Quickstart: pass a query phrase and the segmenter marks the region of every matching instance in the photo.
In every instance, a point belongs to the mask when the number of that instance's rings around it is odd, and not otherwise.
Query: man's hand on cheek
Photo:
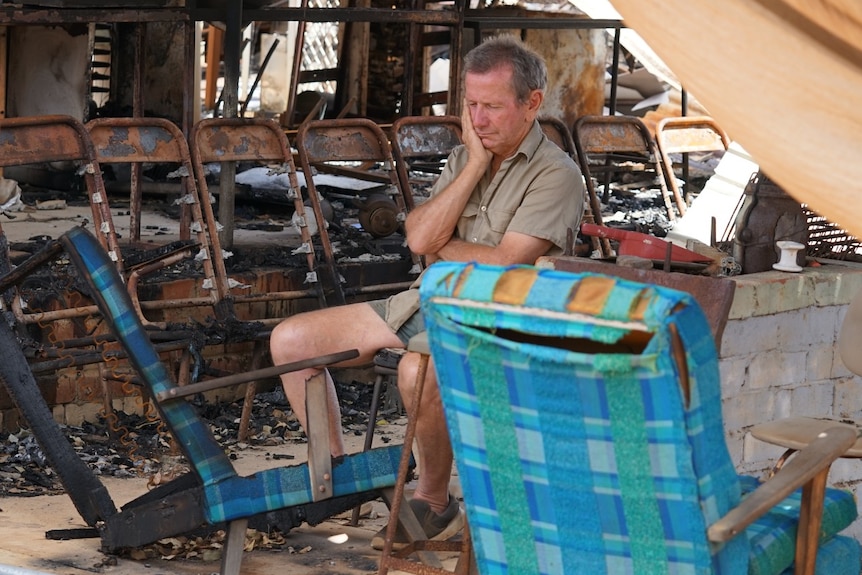
[[[462,114],[462,140],[467,149],[471,159],[480,159],[487,164],[492,158],[492,152],[485,147],[481,139],[477,133],[472,123],[472,117],[469,108],[465,102]]]

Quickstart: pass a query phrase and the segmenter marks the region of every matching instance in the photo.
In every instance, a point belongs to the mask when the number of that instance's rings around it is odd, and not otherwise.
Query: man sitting
[[[428,264],[437,260],[470,261],[504,265],[533,263],[539,256],[559,254],[565,249],[568,229],[577,230],[583,213],[584,183],[580,170],[569,156],[544,136],[537,119],[547,81],[547,70],[543,59],[513,36],[501,36],[487,40],[469,52],[464,61],[464,105],[461,117],[463,145],[453,150],[427,201],[413,209],[405,223],[407,242],[412,252],[425,256]],[[425,329],[419,308],[418,283],[410,289],[384,300],[358,303],[312,311],[287,318],[273,330],[270,346],[273,363],[280,364],[346,349],[358,348],[360,356],[349,365],[368,364],[380,348],[404,348],[411,337]],[[464,517],[457,500],[450,495],[449,486],[453,457],[433,367],[429,366],[416,424],[418,482],[410,503],[429,539],[444,540],[453,537],[463,527]],[[285,393],[300,423],[306,425],[304,383],[316,372],[311,369],[281,375]],[[419,355],[407,352],[398,366],[398,387],[409,410]],[[344,454],[340,417],[331,417],[329,433],[333,458]],[[341,413],[332,380],[327,373],[330,413]],[[373,548],[383,547],[385,528],[372,539]],[[399,528],[395,549],[403,547],[407,539]]]

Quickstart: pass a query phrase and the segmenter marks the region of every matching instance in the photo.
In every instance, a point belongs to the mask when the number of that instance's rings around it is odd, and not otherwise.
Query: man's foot
[[[465,521],[464,514],[457,500],[450,495],[448,505],[442,514],[435,513],[425,501],[413,499],[408,502],[429,540],[442,541],[448,540],[462,530]],[[408,538],[400,523],[397,528],[392,548],[397,551],[405,547],[408,543]],[[376,533],[371,541],[372,549],[383,550],[388,525]]]

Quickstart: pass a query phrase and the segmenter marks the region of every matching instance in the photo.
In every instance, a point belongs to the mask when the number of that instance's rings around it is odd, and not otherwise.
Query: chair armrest
[[[298,361],[212,379],[177,387],[172,387],[155,395],[156,400],[160,402],[187,397],[200,393],[273,377],[289,372],[316,367],[322,367],[359,357],[359,350],[353,349]]]
[[[739,534],[754,521],[797,489],[809,483],[823,471],[827,471],[834,460],[842,456],[857,440],[858,430],[849,427],[832,427],[821,433],[806,447],[800,451],[772,478],[749,495],[736,507],[708,528],[707,538],[712,542],[724,542]]]
[[[796,451],[804,448],[821,433],[833,427],[847,427],[851,429],[856,429],[855,425],[835,420],[799,416],[795,416],[756,425],[749,430],[752,436],[761,441]],[[862,439],[860,439],[841,457],[850,458],[862,457]]]

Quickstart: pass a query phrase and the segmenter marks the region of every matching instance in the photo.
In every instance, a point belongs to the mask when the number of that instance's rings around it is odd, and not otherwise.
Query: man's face
[[[542,93],[535,89],[527,102],[519,102],[512,86],[512,68],[504,64],[484,74],[466,73],[465,78],[465,99],[470,112],[473,125],[485,148],[497,155],[506,158],[513,154],[530,128],[536,116]]]

